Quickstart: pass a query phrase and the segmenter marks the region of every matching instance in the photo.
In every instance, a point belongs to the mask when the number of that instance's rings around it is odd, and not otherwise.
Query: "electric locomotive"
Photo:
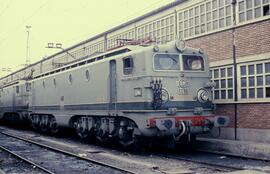
[[[54,70],[2,86],[0,90],[0,104],[2,117],[9,120],[28,121],[34,128],[43,132],[57,133],[61,127],[73,128],[81,138],[95,138],[104,142],[111,139],[115,140],[125,146],[133,145],[141,138],[152,140],[165,139],[172,142],[187,141],[192,137],[209,131],[214,127],[228,126],[229,117],[213,115],[215,107],[212,101],[211,90],[216,84],[210,81],[210,76],[207,56],[202,49],[187,48],[182,40],[162,45],[126,45],[95,56],[87,57],[79,61],[72,62]]]

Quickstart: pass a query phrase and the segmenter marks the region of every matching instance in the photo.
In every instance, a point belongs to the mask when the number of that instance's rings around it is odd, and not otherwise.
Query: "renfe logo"
[[[178,88],[178,94],[181,95],[188,95],[188,90],[189,82],[187,80],[183,79],[178,79],[180,80],[176,81],[176,85]]]

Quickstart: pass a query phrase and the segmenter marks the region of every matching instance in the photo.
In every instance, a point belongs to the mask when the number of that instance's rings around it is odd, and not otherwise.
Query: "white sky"
[[[40,60],[43,56],[48,56],[58,51],[56,50],[45,48],[48,42],[58,42],[62,43],[64,48],[68,47],[102,32],[136,17],[140,16],[161,6],[163,6],[175,0],[0,0],[0,76],[5,74],[1,69],[8,67],[14,71],[22,67],[26,60],[26,43],[27,35],[25,25],[31,25],[32,27],[30,31],[30,55],[31,63]]]

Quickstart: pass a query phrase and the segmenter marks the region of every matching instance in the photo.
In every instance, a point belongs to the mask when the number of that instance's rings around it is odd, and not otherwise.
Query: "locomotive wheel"
[[[33,129],[35,130],[39,130],[40,120],[39,115],[32,115],[31,124]]]
[[[124,127],[123,127],[119,129],[119,141],[118,141],[122,146],[127,147],[134,145],[138,143],[138,138],[135,134],[134,136],[134,131],[132,130],[133,131],[129,130],[129,131]]]
[[[86,139],[88,137],[88,133],[87,128],[86,130],[83,126],[83,124],[85,124],[82,118],[78,118],[76,122],[75,123],[75,127],[77,135],[82,139]]]
[[[59,132],[59,128],[54,117],[53,116],[50,120],[50,125],[49,123],[50,131],[51,133],[56,134]]]
[[[43,133],[47,133],[49,130],[49,117],[48,116],[44,116],[42,117],[41,115],[40,129]]]

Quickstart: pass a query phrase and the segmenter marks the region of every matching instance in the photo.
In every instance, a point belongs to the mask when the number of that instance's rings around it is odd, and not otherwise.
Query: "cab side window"
[[[124,75],[128,75],[133,73],[134,65],[133,58],[131,57],[125,57],[127,58],[123,58],[123,73]]]

